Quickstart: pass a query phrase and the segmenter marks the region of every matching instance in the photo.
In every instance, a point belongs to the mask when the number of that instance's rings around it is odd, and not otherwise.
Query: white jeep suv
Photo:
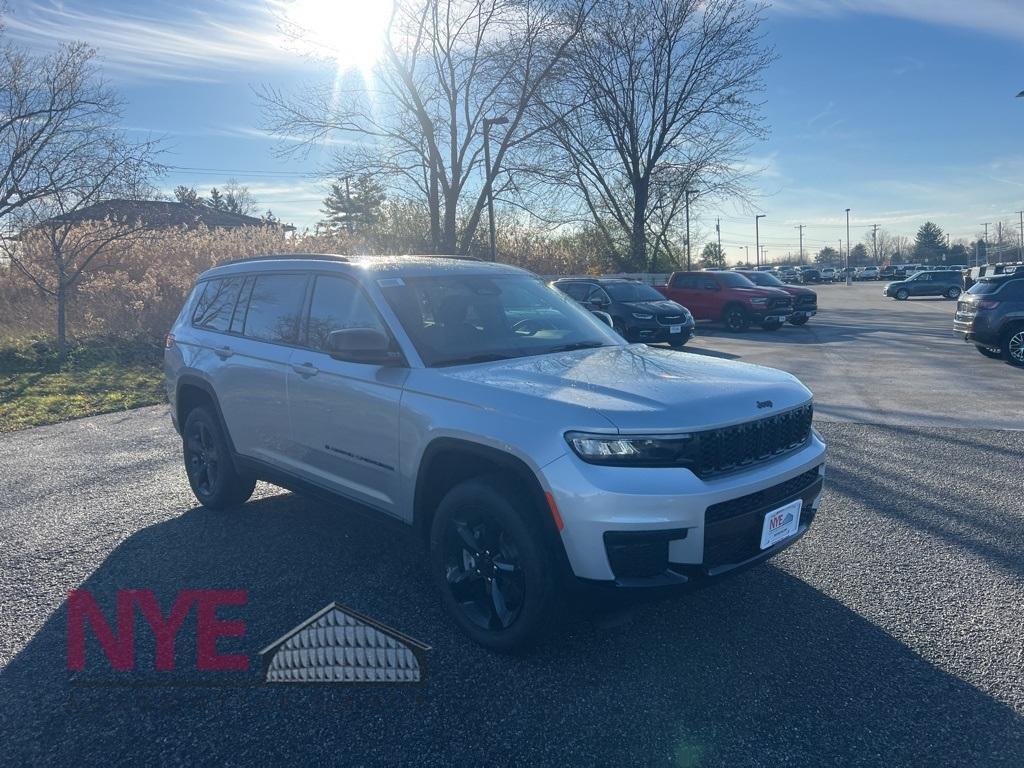
[[[216,510],[244,504],[258,478],[298,491],[356,503],[411,525],[429,548],[431,571],[449,614],[475,641],[499,651],[529,643],[554,622],[569,586],[587,582],[623,590],[699,584],[726,572],[767,560],[805,534],[814,519],[823,482],[825,447],[812,427],[812,394],[793,376],[776,370],[626,342],[589,313],[529,272],[503,265],[456,258],[301,255],[260,257],[221,265],[202,274],[168,336],[165,363],[168,394],[191,488],[201,503]]]

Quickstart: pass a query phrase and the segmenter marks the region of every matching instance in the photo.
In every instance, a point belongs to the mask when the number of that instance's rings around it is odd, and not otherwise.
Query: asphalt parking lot
[[[878,284],[821,287],[822,312],[809,326],[735,336],[703,327],[692,349],[791,369],[816,391],[820,430],[830,445],[829,474],[821,512],[809,536],[770,563],[696,593],[618,613],[574,616],[562,633],[525,657],[495,656],[467,642],[446,619],[407,539],[386,525],[267,486],[239,513],[216,513],[194,506],[165,407],[154,407],[0,436],[0,761],[7,763],[160,764],[318,762],[357,765],[1020,765],[1024,762],[1024,512],[1019,490],[1024,428],[1018,396],[1024,372],[984,358],[946,332],[952,301],[883,302]],[[179,637],[175,686],[121,686],[109,669],[72,675],[66,670],[66,592],[88,588],[111,614],[116,589],[152,589],[166,611],[178,590],[192,588],[245,589],[249,603],[231,614],[246,621],[245,637],[221,640],[220,651],[251,654],[334,599],[429,644],[427,682],[419,688],[277,687],[256,684],[258,672],[190,675],[195,630],[190,616]],[[153,668],[150,630],[137,626],[139,668]],[[153,674],[126,678],[153,683]],[[970,400],[983,400],[972,417]]]
[[[786,326],[772,333],[757,329],[734,335],[718,326],[699,324],[698,335],[686,348],[784,369],[797,375],[815,394],[817,416],[831,420],[917,426],[977,427],[995,429],[1024,429],[1024,371],[984,357],[951,332],[956,302],[940,298],[915,298],[901,303],[882,295],[884,281],[810,286],[819,293],[819,314],[802,327]]]

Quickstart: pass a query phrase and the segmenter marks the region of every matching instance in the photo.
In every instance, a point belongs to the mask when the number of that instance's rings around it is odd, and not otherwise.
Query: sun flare
[[[294,0],[285,6],[284,15],[290,34],[300,41],[312,54],[333,59],[340,69],[354,68],[368,73],[383,51],[384,37],[392,12],[392,3],[388,0]]]

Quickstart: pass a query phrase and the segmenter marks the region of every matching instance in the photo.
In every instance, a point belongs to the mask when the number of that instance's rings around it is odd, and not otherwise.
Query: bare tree
[[[21,225],[17,235],[3,240],[3,250],[13,265],[41,292],[55,301],[58,349],[62,360],[66,352],[67,330],[67,307],[74,290],[86,274],[109,267],[105,259],[116,246],[147,232],[147,222],[129,207],[120,212],[113,208],[99,215],[94,206],[110,200],[138,199],[153,193],[146,180],[160,169],[154,160],[158,147],[155,142],[131,143],[115,131],[97,129],[88,145],[75,142],[74,169],[63,163],[56,168],[45,167],[40,170],[43,186],[50,191],[23,204],[16,218]]]
[[[751,140],[763,134],[758,104],[751,99],[762,88],[761,75],[774,55],[764,45],[759,31],[764,5],[746,0],[606,0],[592,13],[583,33],[574,40],[558,89],[542,104],[543,120],[555,126],[551,134],[557,158],[547,164],[566,171],[549,175],[552,182],[574,187],[586,211],[610,243],[621,244],[617,259],[625,269],[648,268],[648,245],[653,242],[656,252],[667,247],[667,234],[685,210],[685,190],[689,189],[701,198],[739,190],[744,175],[739,164]]]
[[[326,173],[335,176],[377,175],[393,198],[419,199],[428,211],[431,249],[437,252],[468,252],[486,205],[488,191],[506,167],[516,166],[515,154],[543,128],[526,119],[529,111],[563,60],[569,46],[580,31],[593,0],[397,0],[388,32],[384,56],[369,82],[351,74],[344,83],[310,87],[293,96],[268,86],[259,91],[271,131],[293,141],[282,148],[283,153],[307,151],[311,146],[334,138],[349,139]],[[484,168],[484,118],[502,118],[505,122],[491,133],[491,168]]]
[[[119,112],[120,100],[105,84],[94,69],[94,49],[80,43],[65,44],[49,55],[35,56],[7,42],[0,42],[0,221],[10,228],[9,217],[23,207],[46,197],[56,190],[81,185],[85,171],[79,157],[93,153]]]

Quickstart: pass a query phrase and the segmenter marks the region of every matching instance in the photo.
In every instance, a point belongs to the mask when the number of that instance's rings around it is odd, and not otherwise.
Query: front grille
[[[816,306],[817,302],[816,296],[810,295],[802,295],[796,298],[796,306],[803,307]]]
[[[800,525],[810,525],[815,515],[811,505],[821,489],[819,470],[815,468],[797,477],[757,493],[711,506],[706,511],[705,520],[703,567],[709,570],[721,566],[739,564],[761,553],[760,541],[765,514],[799,497],[803,502],[800,519]]]
[[[704,478],[746,468],[782,455],[802,447],[810,438],[813,415],[813,406],[808,404],[798,408],[751,422],[703,432],[696,433],[697,445],[696,461],[691,470],[699,477]]]
[[[683,315],[673,315],[671,316],[658,316],[657,318],[658,322],[662,325],[668,325],[681,324],[683,320]]]
[[[819,469],[816,467],[800,475],[764,490],[712,505],[707,508],[705,515],[705,523],[709,524],[737,516],[764,507],[776,504],[803,491],[820,479]]]
[[[792,300],[788,298],[775,298],[770,301],[769,307],[772,309],[787,309],[792,307]]]

